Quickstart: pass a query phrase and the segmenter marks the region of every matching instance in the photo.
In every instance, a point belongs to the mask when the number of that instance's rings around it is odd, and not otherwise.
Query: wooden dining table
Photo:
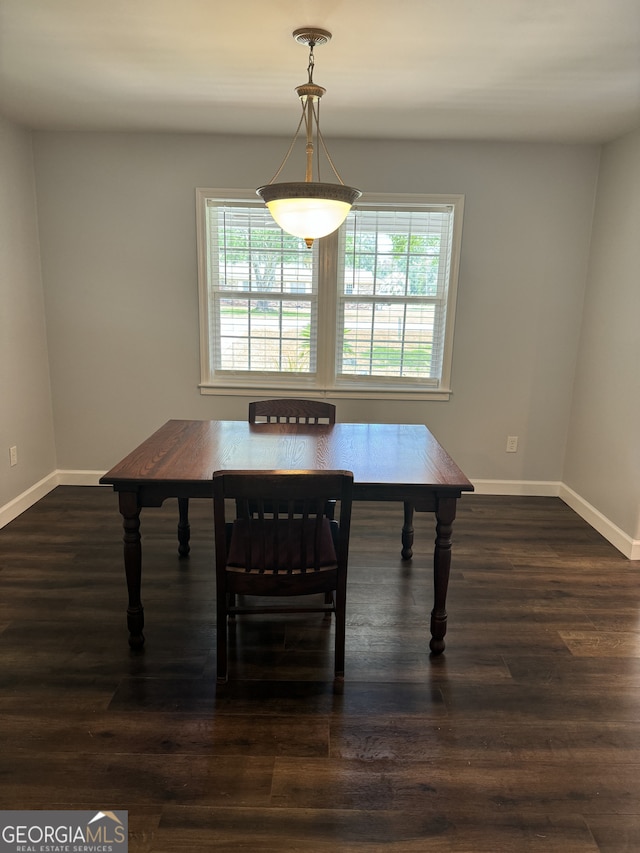
[[[212,474],[218,470],[351,470],[354,476],[353,495],[354,501],[396,501],[404,503],[401,559],[410,560],[413,552],[413,510],[432,512],[435,516],[435,543],[433,563],[434,603],[430,619],[430,651],[437,655],[444,651],[447,622],[446,602],[451,560],[452,526],[456,515],[457,499],[475,488],[425,425],[340,423],[333,425],[313,425],[294,423],[250,424],[244,421],[170,420],[100,478],[100,484],[112,485],[119,497],[119,509],[123,521],[124,562],[128,594],[127,620],[130,647],[143,646],[144,611],[141,598],[142,558],[140,519],[142,507],[160,507],[167,498],[178,498],[178,551],[183,557],[189,554],[189,499],[212,498]]]

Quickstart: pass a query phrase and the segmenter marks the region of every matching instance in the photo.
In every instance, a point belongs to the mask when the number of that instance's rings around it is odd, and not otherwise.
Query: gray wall
[[[105,469],[169,417],[245,418],[246,397],[202,397],[198,391],[199,365],[194,193],[195,187],[254,187],[270,177],[285,150],[286,140],[223,138],[201,136],[36,133],[35,158],[58,457],[60,469]],[[466,195],[451,401],[442,402],[339,401],[339,420],[426,422],[471,477],[524,480],[561,480],[584,291],[599,149],[589,146],[362,142],[339,141],[331,145],[332,156],[350,182],[372,192],[452,192]],[[519,453],[505,454],[506,434],[520,435]]]
[[[634,539],[640,539],[640,134],[639,130],[603,147],[588,278],[564,476],[566,484]]]
[[[49,475],[56,466],[43,299],[37,226],[35,187],[30,133],[20,130],[0,116],[0,509]],[[9,467],[9,449],[12,445],[18,448],[18,465]]]
[[[640,219],[640,138],[637,132],[603,148],[599,182],[599,146],[524,144],[331,141],[332,154],[346,180],[371,192],[464,193],[466,198],[451,400],[447,402],[338,401],[340,420],[425,422],[473,479],[532,484],[563,481],[631,537],[639,538],[638,457],[638,238]],[[0,263],[2,298],[0,349],[0,508],[57,467],[66,471],[103,471],[168,418],[245,418],[248,398],[200,396],[194,193],[195,187],[255,187],[271,177],[289,140],[177,135],[25,132],[4,121],[0,125]],[[506,435],[520,436],[519,453],[505,454]],[[8,446],[20,447],[20,465],[8,469]],[[40,253],[45,300],[46,326],[40,275]]]

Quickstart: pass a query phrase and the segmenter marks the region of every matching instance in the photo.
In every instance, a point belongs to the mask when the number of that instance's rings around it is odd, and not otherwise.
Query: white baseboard
[[[619,528],[594,507],[563,483],[552,481],[522,481],[480,479],[472,481],[476,491],[472,494],[485,495],[540,496],[560,498],[625,556],[630,560],[640,560],[640,540],[634,539]],[[0,529],[7,524],[59,485],[83,485],[96,486],[104,472],[100,471],[72,470],[56,470],[4,506],[0,508]],[[464,495],[465,499],[474,495]]]
[[[101,471],[89,471],[55,470],[11,501],[0,507],[0,529],[12,521],[59,485],[99,485],[99,480],[105,472]]]
[[[560,493],[561,483],[552,481],[522,481],[506,480],[472,479],[475,490],[474,494],[485,495],[505,495],[536,496],[557,497]]]
[[[559,495],[560,498],[630,560],[640,560],[640,540],[632,538],[609,520],[598,510],[582,498],[568,486],[562,484]]]
[[[9,502],[0,508],[0,529],[12,521],[60,484],[58,477],[58,472],[54,471],[49,475],[38,482]]]
[[[71,470],[61,470],[56,473],[58,473],[60,485],[99,485],[99,479],[107,472],[103,471]]]
[[[472,480],[476,491],[472,494],[488,495],[557,496],[630,560],[640,560],[640,540],[634,539],[619,528],[599,511],[562,482],[543,481]]]

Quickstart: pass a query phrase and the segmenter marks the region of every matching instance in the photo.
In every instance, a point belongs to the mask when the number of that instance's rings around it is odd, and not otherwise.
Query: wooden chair
[[[271,399],[251,402],[249,405],[248,418],[250,424],[269,423],[303,423],[311,425],[318,425],[322,423],[334,426],[336,415],[336,407],[332,403],[303,399],[286,398],[282,399]],[[330,520],[335,518],[335,501],[328,501],[325,508],[325,513]],[[329,592],[325,597],[325,601],[328,605],[332,599]]]
[[[302,423],[313,425],[327,424],[334,425],[336,416],[336,406],[327,402],[289,398],[283,399],[272,399],[252,402],[249,404],[248,419],[250,424],[271,423]],[[335,514],[335,502],[328,502],[325,510],[328,517],[333,519]]]
[[[335,424],[336,406],[327,402],[299,399],[273,399],[251,402],[249,406],[249,423],[298,423],[317,424],[324,423],[330,425]]]
[[[215,471],[213,480],[217,610],[217,682],[227,681],[228,618],[238,614],[276,612],[334,612],[336,617],[335,640],[335,678],[340,681],[344,678],[346,589],[353,475],[346,471],[227,471]],[[237,604],[236,595],[275,598],[311,595],[325,593],[325,602],[304,606],[295,601],[288,605],[278,601],[255,607]],[[325,510],[327,500],[340,500],[340,523],[326,517]],[[231,513],[228,499],[235,500],[235,516]]]

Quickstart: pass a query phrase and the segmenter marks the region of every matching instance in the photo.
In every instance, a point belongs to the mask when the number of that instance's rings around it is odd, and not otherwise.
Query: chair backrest
[[[213,476],[215,539],[217,570],[273,577],[280,575],[297,576],[302,583],[302,576],[330,570],[346,571],[350,526],[353,474],[347,471],[216,471]],[[325,517],[325,504],[331,500],[340,500],[340,524]],[[228,519],[226,499],[233,499],[235,512]]]
[[[299,423],[318,424],[322,423],[331,425],[335,424],[336,406],[328,402],[300,399],[273,399],[251,402],[249,406],[249,423]]]

